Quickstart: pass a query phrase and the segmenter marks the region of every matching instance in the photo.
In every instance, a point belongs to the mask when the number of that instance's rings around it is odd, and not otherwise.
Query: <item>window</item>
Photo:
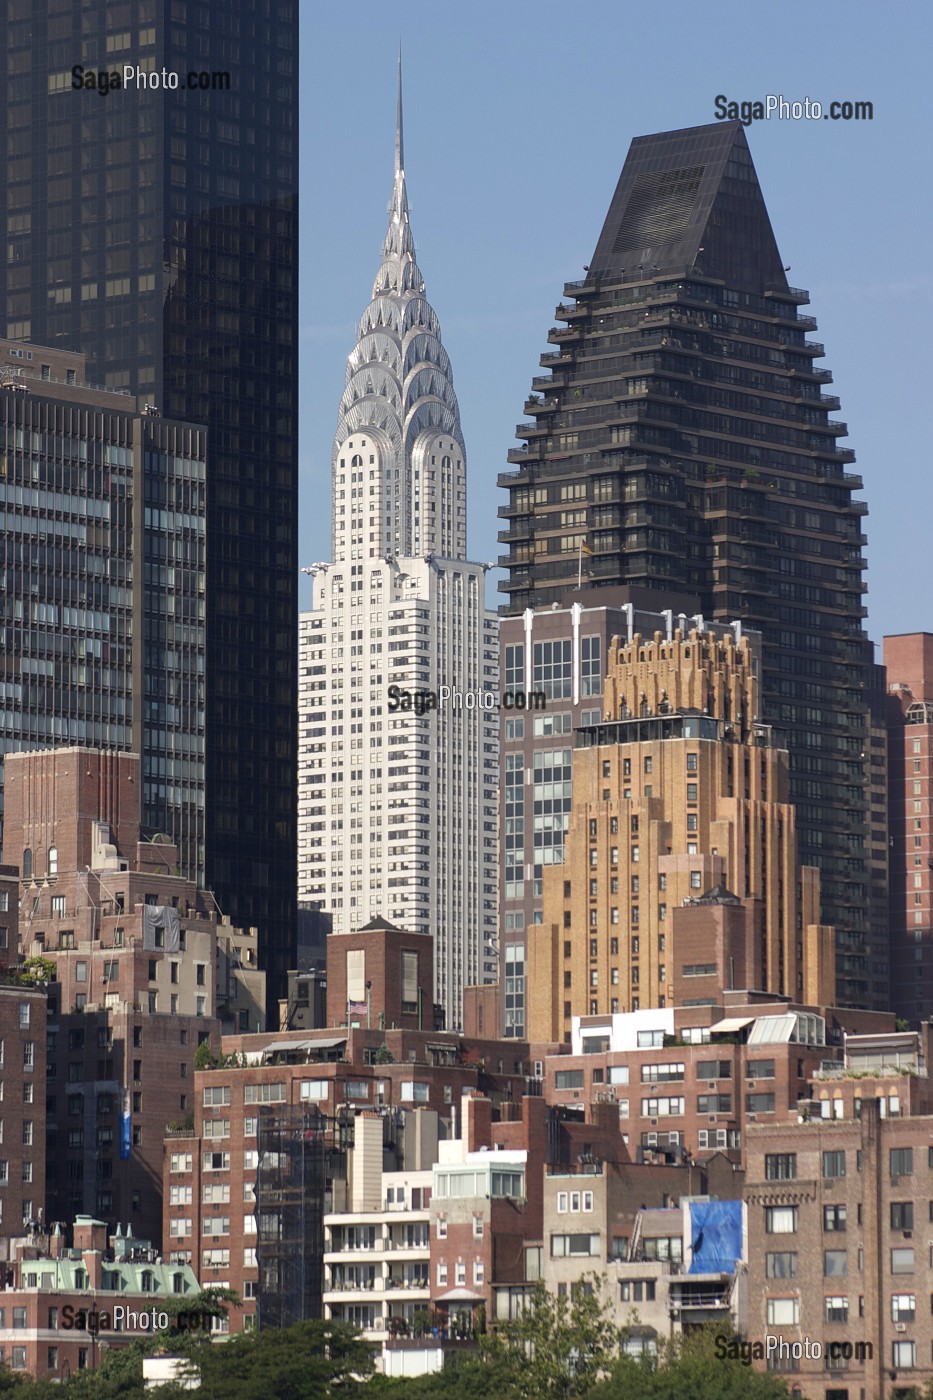
[[[653,1117],[666,1116],[682,1116],[685,1111],[685,1099],[680,1096],[665,1096],[654,1098],[642,1098],[641,1103],[641,1111],[643,1116]]]
[[[259,1084],[246,1085],[244,1089],[244,1103],[249,1104],[276,1103],[285,1101],[286,1095],[286,1087],[284,1083],[263,1083]]]
[[[213,1086],[203,1089],[203,1107],[222,1106],[228,1106],[231,1101],[231,1091],[229,1086]],[[135,1061],[134,1066],[141,1062]],[[139,1074],[133,1076],[139,1079]]]
[[[892,1148],[889,1152],[889,1163],[891,1176],[902,1176],[912,1174],[913,1167],[912,1162],[912,1147]]]
[[[402,1102],[428,1102],[430,1095],[430,1086],[427,1082],[411,1081],[403,1081],[401,1085],[400,1096]]]
[[[824,1277],[837,1277],[846,1276],[848,1272],[847,1250],[825,1250],[824,1255]]]
[[[916,1343],[911,1340],[899,1340],[892,1343],[892,1363],[895,1369],[913,1369],[916,1365]]]
[[[766,1254],[766,1278],[797,1278],[798,1253],[794,1252],[774,1252]]]
[[[822,1174],[824,1178],[843,1178],[846,1174],[845,1151],[824,1151],[822,1155]]]
[[[770,1234],[783,1233],[796,1233],[798,1226],[798,1208],[794,1206],[765,1207],[765,1231]]]
[[[559,1071],[555,1072],[555,1090],[583,1089],[584,1072],[582,1068],[573,1070]]]
[[[641,1079],[643,1083],[666,1082],[675,1082],[685,1079],[685,1065],[681,1062],[669,1062],[671,1063],[649,1064],[641,1067]]]
[[[797,1159],[796,1154],[765,1154],[765,1180],[794,1180],[797,1176]]]
[[[913,1226],[913,1202],[891,1202],[890,1208],[891,1230],[911,1230]]]
[[[655,1301],[656,1293],[656,1281],[652,1279],[640,1280],[633,1279],[620,1281],[620,1293],[621,1301],[627,1303],[634,1303]]]
[[[29,1002],[21,1002],[19,1005],[19,1025],[21,1029],[28,1029],[30,1025],[31,1008]]]
[[[916,1295],[894,1294],[891,1299],[891,1314],[893,1322],[914,1322],[916,1318]]]
[[[775,1112],[775,1095],[764,1093],[748,1093],[746,1097],[746,1112],[751,1113]]]
[[[551,1258],[568,1257],[591,1257],[600,1255],[600,1234],[582,1234],[551,1234]]]
[[[768,1325],[772,1326],[793,1325],[799,1325],[799,1298],[769,1298],[767,1302],[766,1317]]]
[[[848,1296],[826,1296],[824,1300],[824,1321],[831,1323],[846,1323],[848,1319]]]
[[[891,1263],[890,1270],[892,1274],[914,1273],[914,1250],[911,1246],[891,1249]]]
[[[844,1232],[847,1228],[847,1209],[845,1205],[825,1205],[823,1209],[823,1230],[830,1232]]]

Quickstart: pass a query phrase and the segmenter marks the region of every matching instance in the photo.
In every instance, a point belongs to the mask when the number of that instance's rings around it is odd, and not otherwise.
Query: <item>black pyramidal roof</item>
[[[787,287],[785,274],[742,125],[737,120],[645,136],[633,139],[590,266],[590,277],[641,269],[645,272],[678,270],[698,264],[704,275],[724,278],[730,286],[759,291],[765,286]]]

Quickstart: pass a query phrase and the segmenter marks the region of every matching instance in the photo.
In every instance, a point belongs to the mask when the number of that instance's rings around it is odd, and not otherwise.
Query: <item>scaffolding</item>
[[[283,1327],[322,1316],[325,1192],[340,1152],[338,1124],[311,1105],[285,1108],[260,1108],[258,1130],[258,1166],[256,1182],[257,1256],[259,1275],[257,1308],[259,1328]]]

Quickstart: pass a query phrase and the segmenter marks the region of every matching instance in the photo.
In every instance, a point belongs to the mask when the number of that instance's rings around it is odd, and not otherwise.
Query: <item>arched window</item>
[[[23,853],[22,864],[22,879],[28,879],[32,878],[33,872],[33,854],[31,848],[26,848]]]
[[[48,854],[48,876],[57,876],[58,870],[58,854],[56,846],[50,846]]]

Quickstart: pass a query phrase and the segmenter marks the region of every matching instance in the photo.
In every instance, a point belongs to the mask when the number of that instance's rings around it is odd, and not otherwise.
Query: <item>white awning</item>
[[[751,1023],[755,1018],[751,1016],[741,1017],[726,1018],[714,1024],[710,1028],[710,1033],[725,1033],[723,1034],[735,1033]]]
[[[749,1045],[756,1044],[789,1043],[797,1024],[797,1016],[792,1013],[780,1016],[758,1017],[748,1040]]]
[[[471,1292],[465,1287],[456,1287],[438,1296],[435,1301],[440,1303],[467,1302],[472,1303],[485,1301],[483,1295],[478,1295]]]
[[[263,1054],[308,1052],[317,1049],[332,1049],[345,1044],[347,1039],[344,1035],[340,1037],[326,1037],[310,1040],[273,1042],[263,1048]]]

